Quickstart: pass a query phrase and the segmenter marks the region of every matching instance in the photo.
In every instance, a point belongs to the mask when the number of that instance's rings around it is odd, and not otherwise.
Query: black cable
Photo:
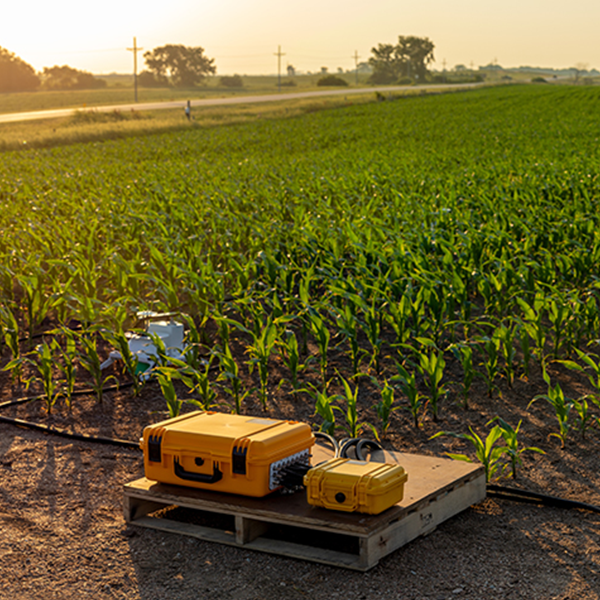
[[[343,440],[340,444],[340,448],[338,456],[342,458],[348,458],[347,454],[350,449],[358,444],[360,438],[351,438]]]
[[[26,397],[6,402],[0,404],[0,410],[9,407],[47,398],[47,394],[42,394],[38,396]],[[128,388],[133,386],[133,382],[126,382],[118,384],[104,387],[102,392],[118,391],[124,388]],[[74,390],[71,394],[72,397],[95,394],[95,390],[90,388],[88,389]]]
[[[358,460],[363,461],[367,461],[362,452],[363,448],[367,448],[373,451],[377,451],[378,450],[383,451],[383,448],[379,442],[365,438],[361,438],[356,445],[356,450],[355,450]]]
[[[314,436],[318,438],[323,439],[329,443],[333,448],[334,452],[334,456],[337,457],[339,450],[339,445],[337,441],[334,437],[328,434],[323,432],[318,431],[314,432]]]
[[[16,425],[22,427],[79,441],[93,442],[102,444],[113,445],[129,448],[135,448],[140,450],[139,443],[126,440],[107,438],[100,436],[92,436],[85,434],[81,434],[55,428],[40,424],[27,421],[21,419],[5,417],[0,415],[0,422]]]
[[[545,506],[549,506],[561,508],[578,509],[600,513],[600,507],[577,501],[520,489],[496,485],[497,484],[488,484],[487,487],[488,496],[514,501],[541,504]]]
[[[28,421],[22,419],[7,417],[0,415],[0,422],[18,426],[79,441],[93,442],[103,444],[108,444],[123,447],[140,449],[139,443],[126,440],[77,433],[55,428],[45,425]],[[45,399],[48,395],[38,395],[40,396],[22,398],[0,404],[0,409],[18,405],[37,400]],[[103,388],[103,392],[113,391],[132,386],[133,382],[128,382],[121,384]],[[96,393],[95,390],[87,389],[73,391],[72,396],[91,394]]]

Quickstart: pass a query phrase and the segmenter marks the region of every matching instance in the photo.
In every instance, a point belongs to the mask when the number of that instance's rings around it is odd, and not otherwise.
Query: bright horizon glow
[[[215,59],[218,74],[272,74],[277,72],[277,47],[285,54],[281,60],[282,73],[289,63],[299,72],[315,72],[326,66],[331,72],[354,69],[354,53],[358,52],[359,62],[369,60],[372,47],[380,43],[395,43],[399,35],[414,35],[431,38],[435,45],[435,69],[450,68],[457,64],[477,67],[496,61],[503,67],[529,66],[565,68],[584,63],[589,68],[600,66],[600,46],[597,42],[597,24],[600,20],[600,2],[589,0],[505,0],[502,4],[468,0],[423,0],[419,3],[402,0],[328,0],[279,3],[272,0],[172,0],[168,3],[155,0],[106,0],[100,4],[87,5],[70,0],[19,2],[13,0],[9,6],[3,6],[3,17],[0,22],[0,46],[14,53],[40,71],[45,67],[64,64],[95,73],[131,73],[133,69],[133,36],[144,50],[138,53],[138,72],[144,69],[143,52],[168,43],[203,47],[207,56]]]

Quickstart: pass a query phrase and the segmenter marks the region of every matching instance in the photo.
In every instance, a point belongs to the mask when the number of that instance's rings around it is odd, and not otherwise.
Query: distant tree
[[[348,82],[345,80],[335,75],[328,75],[321,78],[317,81],[317,86],[348,86]]]
[[[27,63],[13,53],[4,48],[0,47],[0,92],[8,92],[31,91],[37,89],[40,84],[40,80],[32,66]]]
[[[209,58],[204,55],[204,49],[200,47],[189,47],[182,45],[170,45],[155,48],[143,54],[149,72],[153,73],[158,80],[168,78],[173,85],[179,87],[190,87],[201,83],[207,75],[215,73],[214,59]]]
[[[62,66],[44,67],[42,75],[42,85],[44,89],[51,90],[70,90],[93,89],[101,88],[107,86],[106,81],[97,78],[88,72],[75,69],[66,65]]]
[[[147,70],[143,70],[138,76],[138,84],[142,87],[150,88],[163,87],[169,87],[169,81],[166,76],[158,76],[154,73]]]
[[[434,60],[434,44],[427,38],[422,38],[414,36],[399,36],[397,44],[380,44],[371,50],[373,56],[369,59],[369,63],[373,70],[370,80],[373,83],[392,83],[405,78],[414,78],[420,81],[424,81],[428,72],[427,66]]]
[[[240,75],[236,75],[230,76],[222,76],[220,79],[220,85],[224,87],[235,88],[243,88],[243,81]]]

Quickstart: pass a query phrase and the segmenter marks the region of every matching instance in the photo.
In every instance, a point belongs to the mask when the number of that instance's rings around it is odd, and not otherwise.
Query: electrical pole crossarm
[[[138,100],[137,75],[137,53],[144,48],[137,48],[136,36],[133,39],[133,48],[127,48],[127,51],[132,51],[134,60],[134,97],[136,104]]]

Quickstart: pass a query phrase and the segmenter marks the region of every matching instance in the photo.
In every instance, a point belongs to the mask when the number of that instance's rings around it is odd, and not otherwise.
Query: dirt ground
[[[71,440],[0,423],[0,598],[13,600],[56,599],[65,600],[96,599],[161,600],[314,598],[372,599],[467,599],[505,598],[580,600],[600,597],[600,513],[543,507],[489,498],[446,522],[427,537],[419,538],[388,556],[369,572],[362,573],[230,547],[125,524],[122,513],[122,485],[144,475],[140,451]],[[498,414],[514,426],[522,418],[521,444],[541,447],[547,454],[525,453],[517,482],[504,479],[501,483],[600,505],[598,431],[589,431],[585,439],[573,430],[563,451],[558,440],[547,436],[557,428],[549,406],[540,400],[527,411],[528,400],[546,388],[538,377],[516,380],[512,390],[501,381],[500,393],[489,399],[482,381],[474,383],[468,412],[452,403],[453,390],[444,404],[440,424],[426,417],[420,430],[415,430],[406,411],[395,411],[386,448],[438,456],[446,452],[474,453],[464,441],[449,437],[428,439],[440,429],[465,432],[468,424],[485,436],[487,420]],[[108,393],[101,406],[91,395],[75,398],[72,413],[57,404],[51,417],[45,413],[42,401],[2,409],[0,413],[82,432],[137,441],[145,425],[165,418],[165,404],[157,384],[150,382],[137,399],[127,390]],[[269,416],[319,422],[313,415],[313,401],[305,395],[295,400],[283,388],[271,399]],[[0,400],[6,402],[26,394],[3,372],[0,376]],[[573,393],[585,392],[584,382],[553,366],[551,374]],[[364,414],[375,423],[373,390],[365,387],[358,398]],[[264,414],[256,401],[249,397],[244,404],[245,414]]]

